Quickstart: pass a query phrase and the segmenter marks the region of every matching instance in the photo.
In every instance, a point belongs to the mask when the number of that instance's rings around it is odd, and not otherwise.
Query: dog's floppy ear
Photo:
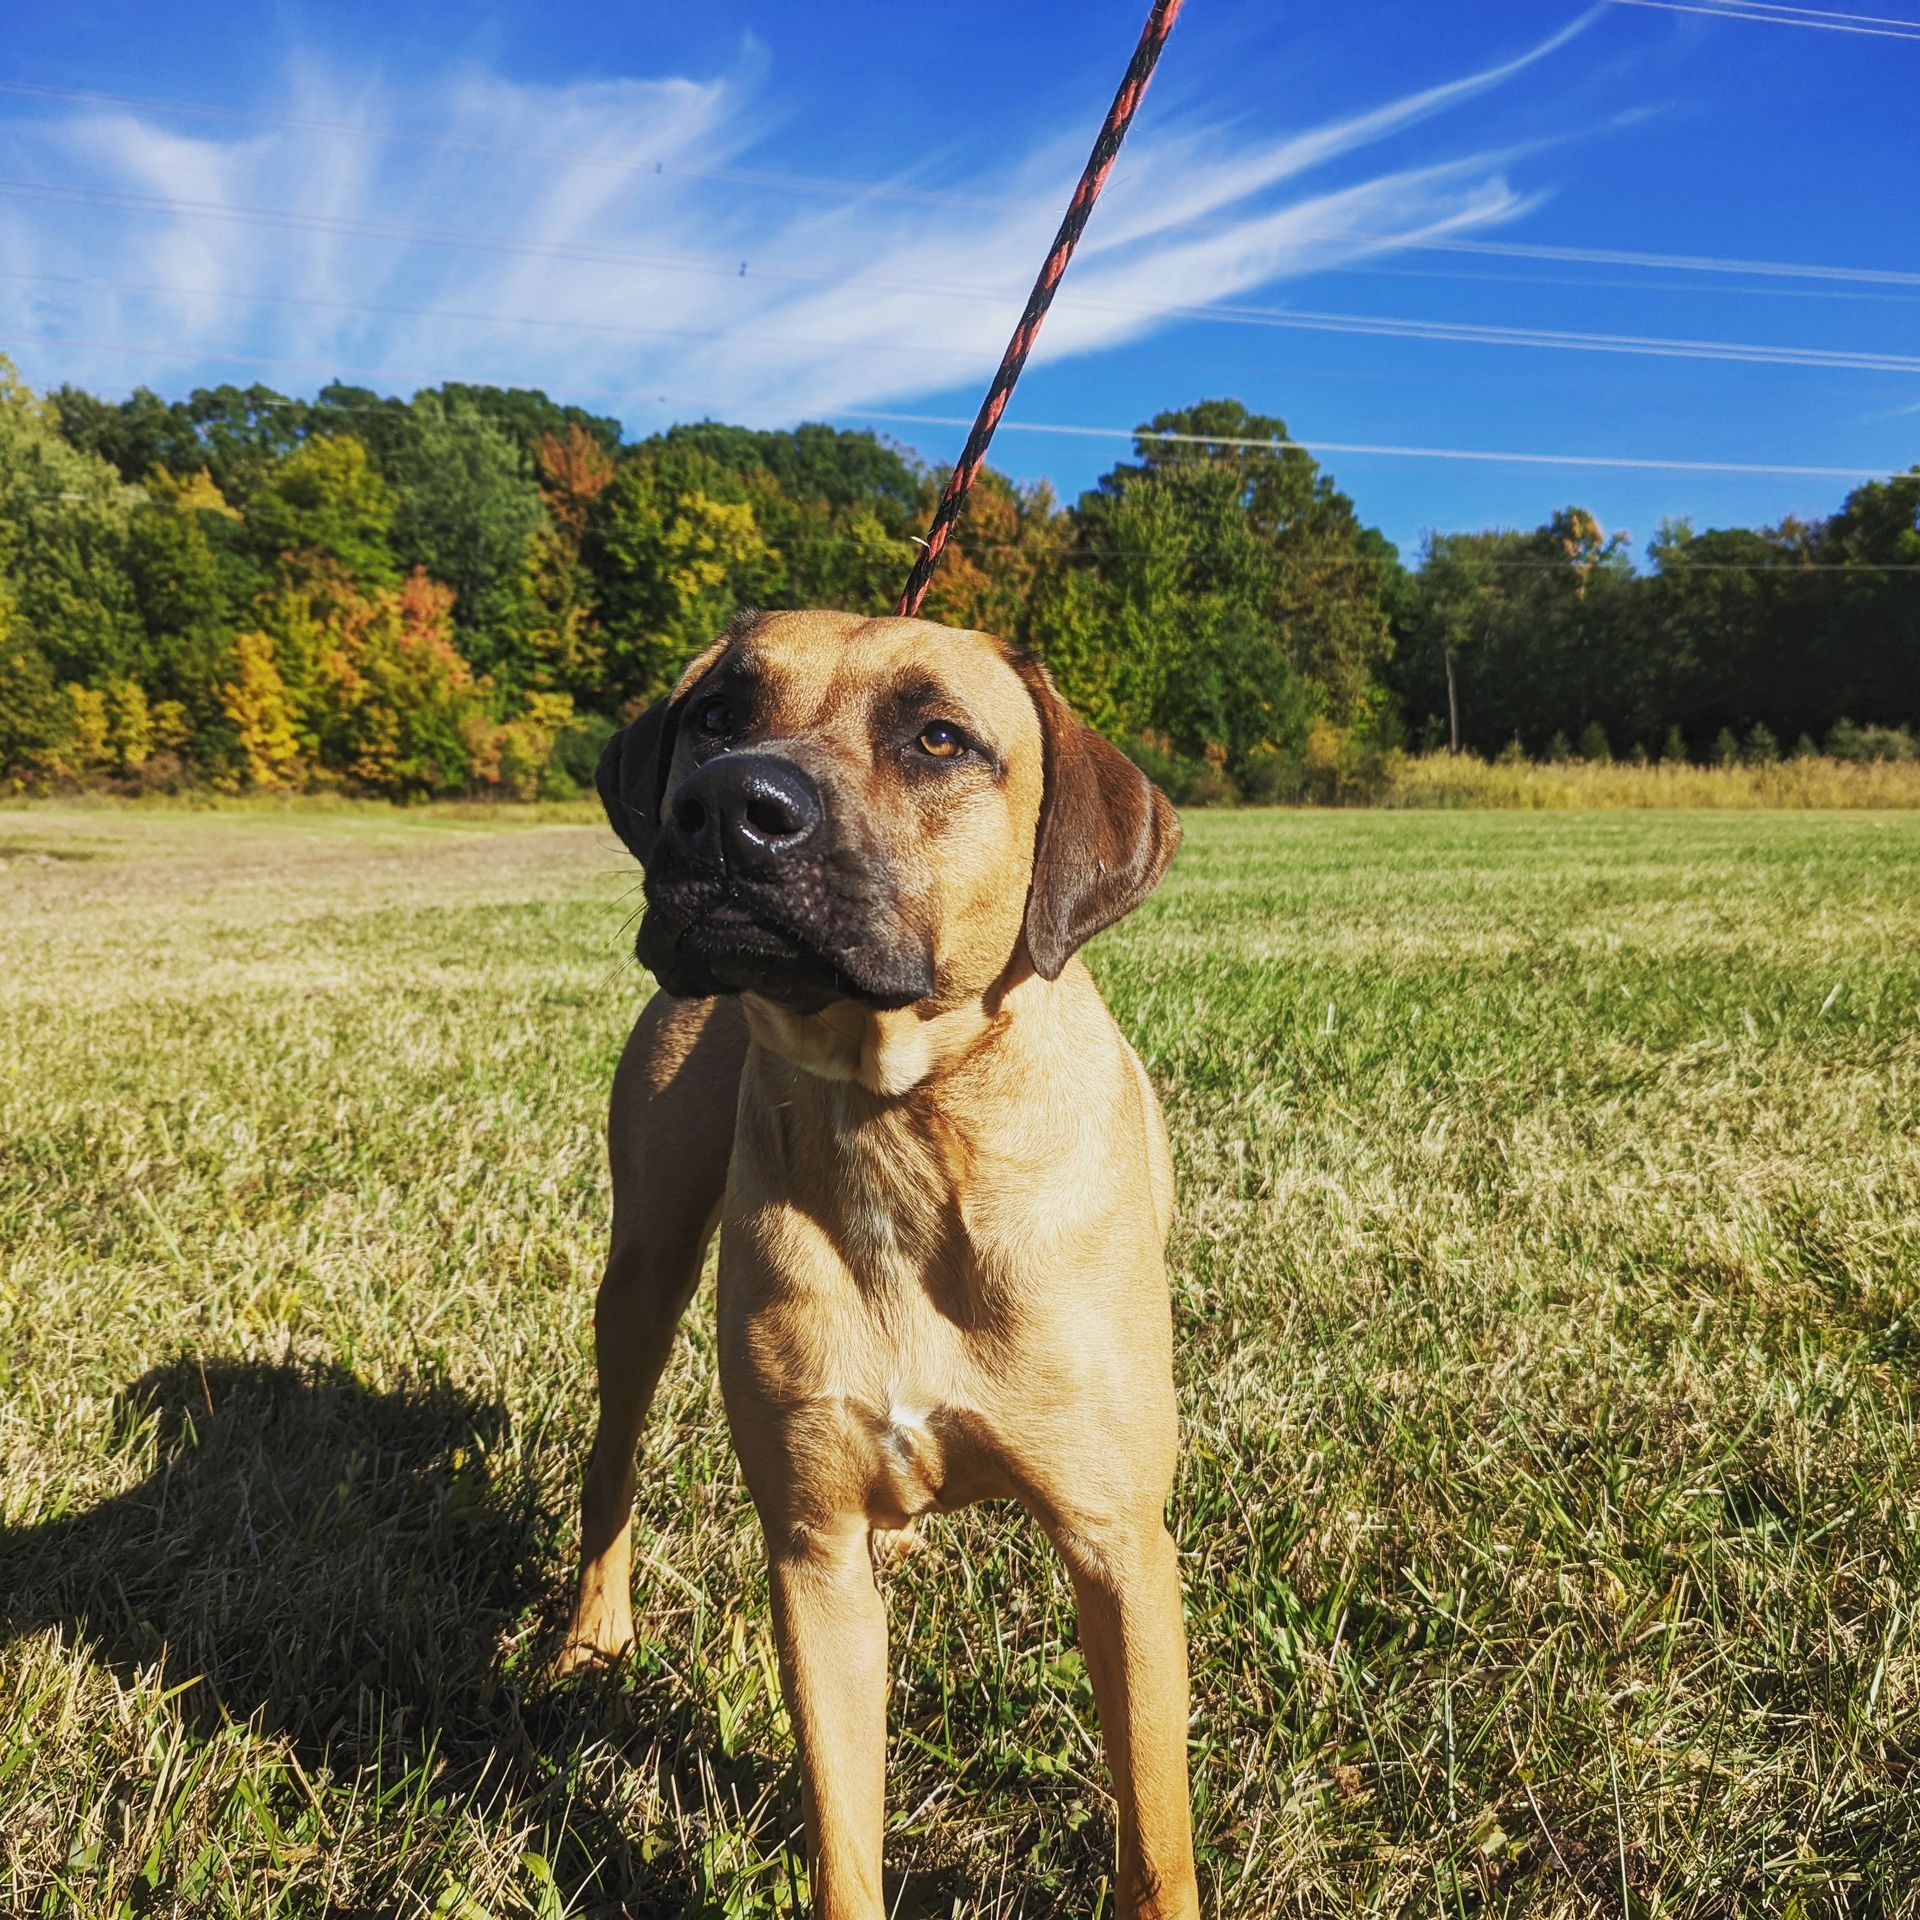
[[[656,702],[608,740],[596,767],[596,788],[614,831],[643,866],[649,858],[656,833],[677,729],[678,704],[671,695]]]
[[[1087,940],[1137,907],[1161,880],[1181,841],[1181,827],[1171,802],[1128,758],[1081,720],[1058,694],[1043,666],[1024,659],[1017,664],[1035,702],[1043,735],[1044,783],[1025,921],[1026,946],[1036,971],[1049,980],[1057,978],[1073,953]]]
[[[750,632],[761,616],[753,609],[741,611],[716,640],[685,667],[668,696],[656,702],[609,739],[596,766],[595,785],[613,829],[643,866],[649,858],[658,829],[676,742],[679,715],[690,692],[733,641]]]

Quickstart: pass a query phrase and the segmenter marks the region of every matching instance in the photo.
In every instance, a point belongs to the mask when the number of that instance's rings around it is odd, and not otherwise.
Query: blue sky
[[[131,4],[18,9],[0,53],[0,345],[32,383],[180,392],[225,378],[309,392],[333,375],[400,392],[445,377],[537,385],[648,430],[680,417],[870,422],[943,462],[963,435],[934,421],[971,415],[1136,34],[1144,0],[986,0],[938,10],[874,4],[577,6]],[[1363,1],[1337,8],[1261,0],[1191,0],[994,451],[997,465],[1072,495],[1127,451],[1124,439],[1019,430],[1039,424],[1123,429],[1183,401],[1232,394],[1312,443],[1883,472],[1920,461],[1920,228],[1911,209],[1920,73],[1920,0],[1833,0],[1826,5]],[[1720,525],[1829,511],[1851,484],[1838,475],[1569,468],[1330,451],[1325,459],[1366,517],[1411,551],[1424,528],[1534,523],[1573,500],[1643,544],[1664,514]],[[1699,261],[1842,270],[1729,273]]]

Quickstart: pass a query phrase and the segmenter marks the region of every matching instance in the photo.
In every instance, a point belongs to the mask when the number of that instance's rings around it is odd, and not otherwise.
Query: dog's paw
[[[634,1642],[630,1632],[623,1638],[612,1630],[584,1628],[576,1624],[547,1664],[544,1677],[550,1682],[557,1682],[583,1673],[604,1672],[620,1664],[631,1653]]]
[[[873,1528],[869,1534],[870,1554],[876,1576],[882,1574],[908,1554],[923,1545],[916,1523],[910,1522],[904,1527],[896,1529]]]

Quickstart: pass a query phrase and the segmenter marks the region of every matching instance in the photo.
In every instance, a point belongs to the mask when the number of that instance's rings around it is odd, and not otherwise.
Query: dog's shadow
[[[511,1440],[505,1408],[437,1381],[375,1391],[342,1368],[186,1358],[149,1371],[116,1399],[119,1442],[152,1447],[154,1467],[136,1486],[86,1509],[0,1532],[0,1640],[55,1626],[130,1683],[141,1674],[181,1690],[170,1708],[204,1734],[238,1721],[285,1738],[307,1771],[377,1766],[384,1781],[430,1767],[435,1796],[456,1797],[565,1836],[550,1864],[570,1914],[679,1917],[727,1911],[726,1894],[676,1848],[658,1849],[611,1803],[600,1805],[583,1753],[616,1745],[625,1761],[675,1776],[674,1798],[698,1797],[701,1770],[747,1806],[771,1790],[795,1842],[799,1812],[789,1768],[751,1751],[722,1758],[716,1730],[700,1709],[655,1687],[588,1678],[556,1689],[518,1684],[552,1634],[553,1559],[566,1545],[527,1476],[492,1468]],[[951,1911],[962,1880],[938,1867],[917,1871],[895,1907],[902,1916]]]
[[[615,1813],[583,1803],[577,1753],[603,1738],[578,1687],[524,1702],[502,1654],[511,1635],[533,1632],[551,1579],[543,1570],[543,1515],[525,1480],[489,1469],[509,1430],[502,1408],[440,1383],[374,1391],[341,1369],[187,1359],[151,1371],[120,1395],[115,1414],[131,1443],[151,1423],[155,1466],[138,1485],[85,1510],[0,1532],[0,1631],[8,1638],[55,1625],[130,1681],[138,1671],[183,1689],[172,1709],[205,1732],[237,1720],[283,1736],[307,1768],[377,1765],[385,1780],[422,1765],[435,1770],[434,1790],[493,1806],[506,1794],[525,1818],[552,1815],[569,1843],[553,1864],[572,1911],[683,1915],[705,1904],[672,1849],[649,1862]],[[703,1738],[684,1710],[651,1724],[627,1710],[620,1744],[666,1763]]]

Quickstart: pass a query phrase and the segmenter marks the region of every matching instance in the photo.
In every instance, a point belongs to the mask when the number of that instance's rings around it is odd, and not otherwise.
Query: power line
[[[1338,334],[1850,371],[1920,373],[1920,358],[1890,353],[1488,325],[1216,302],[1193,305],[1154,304],[1075,293],[1065,303],[1078,310]],[[1018,295],[1011,289],[855,275],[679,254],[651,254],[340,218],[0,178],[0,194],[195,218],[606,265],[637,265],[653,270],[725,279],[749,279],[999,303]]]
[[[1542,287],[1569,288],[1588,292],[1618,291],[1708,296],[1718,300],[1731,296],[1808,301],[1841,301],[1920,304],[1920,294],[1855,286],[1817,287],[1736,284],[1705,284],[1676,280],[1639,280],[1539,273],[1500,273],[1453,268],[1394,265],[1371,260],[1363,263],[1343,263],[1312,271],[1333,274],[1471,284],[1530,291]]]
[[[1008,419],[1001,424],[1004,431],[1127,441],[1147,440],[1279,452],[1291,450],[1343,455],[1595,470],[1630,470],[1852,481],[1887,478],[1886,468],[1850,467],[1690,460],[1431,447],[1309,439],[1250,439]],[[135,343],[76,339],[44,334],[0,332],[0,338],[88,351],[166,358],[380,379],[413,379],[423,385],[444,384],[450,376],[385,368],[360,368],[293,358],[253,356]],[[582,397],[628,403],[700,408],[719,413],[817,414],[829,418],[965,429],[972,424],[968,418],[847,406],[815,409],[629,389],[573,388]]]
[[[1697,272],[1733,276],[1797,278],[1891,286],[1920,286],[1920,271],[1842,267],[1702,255],[1679,255],[1632,250],[1567,247],[1548,244],[1438,238],[1409,244],[1413,249],[1585,264]]]
[[[1204,307],[1160,309],[1166,317],[1199,319],[1283,329],[1443,342],[1764,365],[1795,366],[1832,370],[1920,373],[1920,358],[1844,349],[1814,349],[1756,343],[1616,334],[1328,312],[1316,310],[1245,307],[1221,303]]]
[[[1286,451],[1569,468],[1638,470],[1752,476],[1853,480],[1886,478],[1885,469],[1848,468],[1636,458],[1596,455],[1553,454],[1333,441],[1319,438],[1251,439],[1146,430],[1009,420],[1002,422],[1003,430],[1091,438],[1121,439],[1223,447],[1237,450]],[[969,422],[953,417],[847,408],[838,410],[842,417],[907,424],[966,426]]]
[[[568,150],[443,136],[361,123],[278,115],[201,103],[64,88],[28,82],[0,81],[0,93],[79,104],[123,108],[470,154],[525,159],[764,190],[812,193],[853,202],[876,200],[1030,213],[1031,200],[952,189],[928,189],[775,170],[702,167],[664,159],[626,158]],[[1304,229],[1302,237],[1391,246],[1402,250],[1708,273],[1737,277],[1777,277],[1920,287],[1920,272],[1625,250],[1354,231]],[[1223,219],[1189,218],[1167,222],[1156,231],[1233,233],[1238,223]],[[1762,0],[1740,0],[1743,6],[1759,6]]]
[[[1720,19],[1806,28],[1866,37],[1920,42],[1920,22],[1902,21],[1876,25],[1855,23],[1864,17],[1821,12],[1811,9],[1755,10],[1752,0],[1740,0],[1739,11],[1733,6],[1692,4],[1687,0],[1610,0],[1614,4]]]
[[[1766,13],[1771,15],[1810,16],[1814,18],[1913,28],[1920,32],[1920,22],[1910,18],[1867,15],[1827,8],[1784,3],[1784,0],[1732,0],[1732,4],[1742,11]]]

